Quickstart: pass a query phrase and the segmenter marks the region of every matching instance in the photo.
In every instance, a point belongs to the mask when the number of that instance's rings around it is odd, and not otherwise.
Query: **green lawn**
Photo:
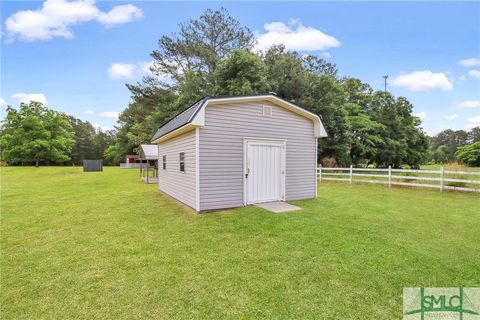
[[[137,171],[108,168],[102,173],[82,173],[80,168],[65,167],[1,168],[1,319],[129,319],[153,318],[162,319],[300,319],[401,319],[403,287],[428,286],[480,286],[480,198],[478,194],[454,193],[416,189],[388,188],[376,185],[323,183],[319,186],[319,199],[293,202],[305,209],[300,212],[273,214],[254,207],[198,215],[160,194],[154,186],[138,182]]]
[[[448,163],[446,164],[437,164],[423,165],[422,164],[421,169],[430,170],[438,170],[442,167],[446,170],[459,171],[463,171],[480,172],[480,167],[470,167],[463,165],[455,163]]]

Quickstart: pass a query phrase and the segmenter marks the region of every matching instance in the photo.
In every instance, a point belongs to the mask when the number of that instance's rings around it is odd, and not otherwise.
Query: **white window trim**
[[[180,173],[185,174],[186,172],[186,152],[184,151],[179,151],[178,154],[178,161],[179,159],[178,165],[178,169]],[[184,171],[181,171],[180,168],[180,154],[183,153],[184,153]]]

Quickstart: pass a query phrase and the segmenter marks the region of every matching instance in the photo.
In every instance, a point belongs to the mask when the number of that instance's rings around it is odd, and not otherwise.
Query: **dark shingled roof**
[[[188,108],[182,112],[177,115],[162,126],[160,127],[152,138],[152,142],[161,137],[181,127],[186,124],[190,123],[196,114],[204,103],[208,98],[203,98],[198,101]]]

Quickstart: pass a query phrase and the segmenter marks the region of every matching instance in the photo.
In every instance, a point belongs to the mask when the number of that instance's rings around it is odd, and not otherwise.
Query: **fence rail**
[[[139,168],[146,167],[149,165],[145,163],[144,162],[142,167],[142,163],[120,163],[120,168]]]
[[[438,170],[397,169],[387,168],[389,169],[363,168],[355,168],[351,166],[348,168],[326,168],[319,166],[317,169],[317,178],[320,182],[325,181],[345,181],[351,183],[357,182],[383,184],[390,186],[394,185],[440,189],[440,191],[448,190],[452,190],[470,192],[480,192],[480,172],[457,171],[445,170],[443,167]]]

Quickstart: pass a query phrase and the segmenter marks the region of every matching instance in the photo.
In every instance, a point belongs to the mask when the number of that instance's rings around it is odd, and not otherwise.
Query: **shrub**
[[[320,162],[321,162],[322,167],[332,168],[337,167],[337,162],[335,158],[331,157],[323,157]]]
[[[460,162],[464,163],[469,166],[480,166],[480,141],[477,141],[477,142],[467,145],[458,148],[455,154],[455,156]]]

